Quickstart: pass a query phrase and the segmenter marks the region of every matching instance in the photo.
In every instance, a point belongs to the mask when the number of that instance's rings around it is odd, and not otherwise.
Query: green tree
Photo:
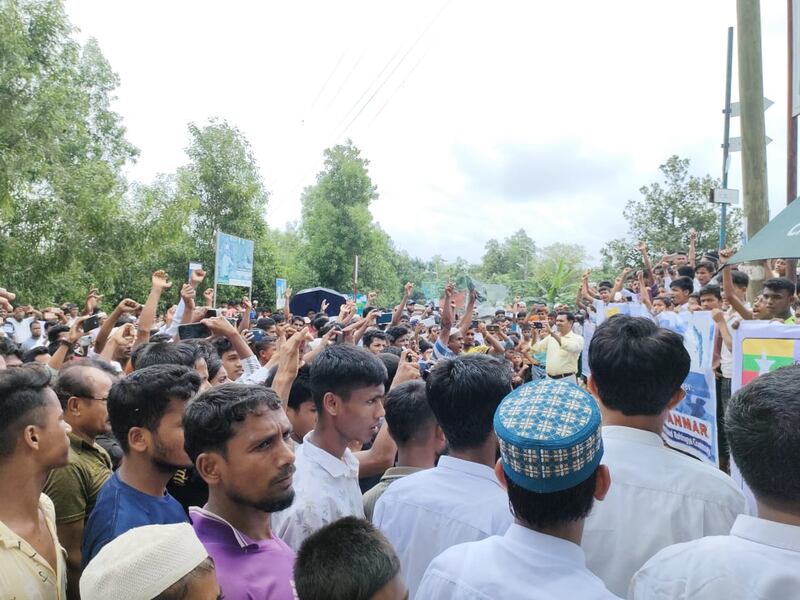
[[[201,260],[208,270],[213,270],[215,254],[215,232],[219,231],[254,241],[253,282],[253,296],[263,304],[274,304],[274,286],[276,255],[274,243],[267,235],[267,226],[264,218],[268,196],[249,143],[240,131],[223,120],[212,119],[202,127],[189,123],[190,142],[187,153],[191,162],[177,171],[177,195],[181,202],[191,205],[190,234],[195,243],[194,258]],[[239,298],[247,293],[246,289],[222,286],[218,293],[220,301]]]
[[[710,190],[719,185],[718,181],[709,175],[699,177],[689,174],[690,160],[672,156],[660,167],[664,180],[640,188],[641,198],[629,200],[623,214],[629,225],[629,238],[610,241],[601,251],[604,271],[609,275],[625,266],[641,266],[641,260],[636,247],[639,239],[647,242],[651,253],[657,259],[666,254],[688,249],[688,235],[691,228],[695,229],[698,236],[697,246],[698,258],[704,251],[718,248],[719,217],[716,206],[708,201]],[[729,245],[737,245],[741,230],[741,211],[735,208],[728,211],[727,226]]]
[[[114,290],[119,255],[118,228],[122,222],[121,201],[126,186],[120,170],[138,151],[126,141],[120,117],[110,109],[111,93],[120,83],[94,41],[90,40],[82,47],[70,37],[73,30],[59,1],[29,1],[8,0],[0,5],[0,194],[0,260],[6,285],[16,290],[25,303],[50,303],[64,298],[79,299],[91,284]]]
[[[533,270],[533,280],[538,289],[538,296],[551,306],[555,303],[562,303],[573,306],[582,273],[587,261],[586,251],[582,246],[575,244],[556,243],[542,249],[538,254]]]
[[[316,284],[343,292],[350,291],[352,286],[353,255],[359,255],[359,289],[378,289],[389,298],[396,297],[402,285],[392,265],[394,251],[389,238],[373,221],[368,205],[377,197],[376,186],[372,183],[367,170],[369,161],[361,157],[359,150],[349,141],[324,151],[324,168],[317,176],[316,184],[305,189],[302,198],[302,222],[300,228],[305,245],[301,258]]]

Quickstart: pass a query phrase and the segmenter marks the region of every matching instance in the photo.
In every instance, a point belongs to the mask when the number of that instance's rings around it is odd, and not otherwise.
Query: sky
[[[323,167],[323,149],[350,138],[370,162],[369,171],[380,197],[370,206],[375,219],[401,249],[426,260],[435,255],[479,261],[488,238],[502,239],[523,227],[540,247],[556,242],[583,244],[595,262],[605,241],[628,233],[622,209],[642,186],[660,180],[659,165],[673,154],[690,159],[692,174],[721,176],[727,27],[737,25],[734,0],[675,0],[664,2],[575,0],[571,2],[450,0],[255,2],[66,0],[66,9],[81,41],[93,36],[121,80],[113,107],[123,118],[129,140],[140,149],[139,159],[125,170],[129,180],[146,183],[187,163],[188,125],[219,117],[238,127],[250,142],[270,196],[266,217],[270,226],[280,228],[300,218],[300,195]],[[772,217],[786,204],[786,2],[762,1],[764,94],[776,103],[767,111],[769,197]],[[728,187],[741,189],[739,154],[733,154]],[[735,58],[733,100],[739,99]],[[732,135],[738,135],[738,119],[732,119]]]

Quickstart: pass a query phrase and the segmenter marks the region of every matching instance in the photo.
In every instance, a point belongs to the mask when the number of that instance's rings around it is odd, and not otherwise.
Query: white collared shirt
[[[295,454],[295,471],[293,483],[295,494],[294,502],[288,509],[272,514],[271,522],[273,531],[294,550],[298,551],[303,541],[309,536],[324,526],[346,516],[365,517],[358,479],[359,461],[347,448],[342,458],[335,457],[312,443],[313,430],[305,436],[302,444],[297,447]]]
[[[583,550],[572,542],[531,530],[518,524],[512,524],[504,536],[493,536],[483,540],[451,547],[433,560],[424,575],[418,591],[418,599],[474,600],[561,600],[569,598],[584,600],[610,600],[618,598],[606,589],[602,581],[587,569]]]
[[[787,600],[800,597],[800,527],[779,523],[740,514],[728,536],[714,536],[668,547],[651,559],[636,573],[630,586],[629,597],[635,600],[720,600]]]
[[[665,446],[660,436],[652,432],[621,426],[604,426],[603,431],[604,453],[602,461],[610,469],[611,487],[604,501],[595,503],[585,525],[582,543],[589,569],[600,577],[611,591],[620,596],[625,596],[632,576],[650,558],[665,547],[711,535],[726,535],[739,514],[748,513],[744,496],[727,475],[715,468]]]
[[[509,508],[507,494],[497,480],[493,470],[488,466],[448,456],[441,456],[437,467],[412,474],[392,483],[375,505],[373,522],[388,538],[400,558],[403,577],[409,589],[409,597],[413,599],[423,575],[431,560],[448,548],[457,544],[481,540],[490,536],[504,534],[513,520]]]

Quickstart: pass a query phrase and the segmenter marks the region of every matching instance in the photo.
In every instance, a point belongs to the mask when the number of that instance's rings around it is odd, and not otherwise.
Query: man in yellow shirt
[[[578,365],[578,361],[584,346],[584,339],[572,331],[575,319],[573,314],[568,312],[559,312],[556,317],[555,326],[551,331],[547,325],[538,331],[538,340],[532,347],[533,353],[546,352],[546,369],[548,377],[552,379],[565,379],[575,384]]]
[[[64,421],[62,409],[56,394],[49,388],[50,375],[42,366],[32,364],[0,371],[0,488],[0,590],[3,598],[16,598],[28,600],[63,600],[67,592],[64,554],[57,537],[53,504],[42,491],[49,470],[68,464],[70,426]]]

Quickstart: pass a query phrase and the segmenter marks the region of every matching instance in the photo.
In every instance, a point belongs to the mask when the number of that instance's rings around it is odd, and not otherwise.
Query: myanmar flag
[[[748,338],[743,341],[742,346],[743,353],[742,374],[742,386],[746,385],[758,376],[795,363],[795,346],[796,340],[788,339],[778,339]]]

